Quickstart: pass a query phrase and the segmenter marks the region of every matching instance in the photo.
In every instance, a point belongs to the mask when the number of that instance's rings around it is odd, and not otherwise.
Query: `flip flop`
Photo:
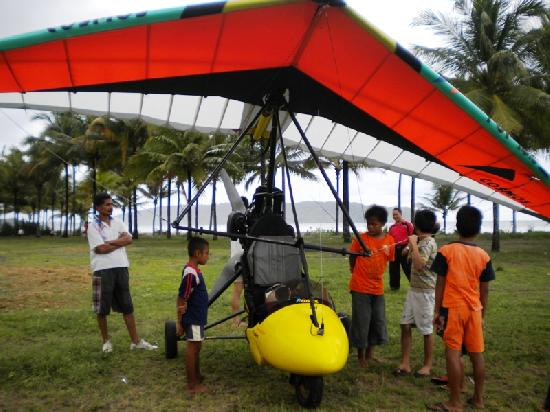
[[[425,378],[430,377],[431,374],[429,372],[428,374],[417,372],[419,371],[415,371],[414,373],[414,377],[417,378]]]
[[[444,385],[448,383],[448,376],[446,375],[441,375],[443,376],[433,377],[431,378],[431,382],[437,385]]]
[[[411,374],[411,372],[400,368],[396,368],[392,373],[393,375],[397,377],[402,376],[406,376]]]

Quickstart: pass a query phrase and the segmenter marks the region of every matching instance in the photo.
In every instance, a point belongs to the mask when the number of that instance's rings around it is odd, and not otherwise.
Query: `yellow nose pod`
[[[281,370],[296,374],[309,375],[325,375],[337,372],[343,368],[347,360],[349,349],[348,337],[344,328],[336,313],[328,306],[315,303],[317,318],[323,327],[322,332],[313,325],[310,318],[311,310],[309,303],[299,303],[287,306],[269,315],[265,320],[246,331],[249,346],[253,359],[260,365],[267,364]]]

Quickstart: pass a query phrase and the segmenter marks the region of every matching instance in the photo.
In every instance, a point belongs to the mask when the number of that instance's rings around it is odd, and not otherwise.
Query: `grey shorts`
[[[92,308],[94,312],[99,315],[106,315],[110,314],[111,308],[115,311],[125,314],[129,314],[133,313],[133,305],[129,287],[129,277],[128,268],[124,267],[119,267],[100,270],[94,272],[92,278]]]
[[[385,317],[385,304],[384,295],[372,295],[352,291],[352,321],[350,334],[351,336],[351,343],[355,348],[363,349],[372,346],[380,345],[388,343],[388,336]]]

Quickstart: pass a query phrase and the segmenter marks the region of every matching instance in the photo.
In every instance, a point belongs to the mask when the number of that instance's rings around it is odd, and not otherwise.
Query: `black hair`
[[[195,252],[198,251],[202,251],[206,249],[209,245],[209,243],[206,239],[199,237],[192,237],[189,239],[188,246],[188,256],[190,257],[194,256]]]
[[[471,206],[462,206],[457,213],[457,223],[456,225],[459,235],[466,238],[475,236],[479,234],[481,230],[482,214],[480,210],[475,207]]]
[[[434,212],[428,209],[424,209],[416,212],[414,216],[414,226],[419,230],[424,233],[429,233],[434,234],[439,229],[435,229],[436,223],[436,216]]]
[[[111,199],[111,195],[106,192],[101,192],[96,194],[93,201],[94,205],[96,208],[100,206],[104,203],[105,200],[110,199]]]
[[[380,223],[385,224],[387,223],[388,214],[386,208],[385,208],[381,206],[373,205],[367,209],[364,215],[365,219],[366,220],[367,220],[372,217],[376,218]]]
[[[394,206],[393,211],[398,211],[401,215],[402,213],[402,209],[399,207],[395,207]]]

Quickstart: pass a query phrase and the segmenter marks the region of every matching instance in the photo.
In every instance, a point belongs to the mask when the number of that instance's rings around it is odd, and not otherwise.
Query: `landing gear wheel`
[[[176,357],[178,353],[178,348],[177,346],[178,338],[176,334],[176,322],[172,320],[166,320],[165,323],[165,356],[168,360]]]
[[[297,400],[300,405],[305,408],[317,408],[320,404],[322,399],[323,393],[324,381],[322,376],[306,376],[293,374],[290,378],[290,383],[295,386]]]

